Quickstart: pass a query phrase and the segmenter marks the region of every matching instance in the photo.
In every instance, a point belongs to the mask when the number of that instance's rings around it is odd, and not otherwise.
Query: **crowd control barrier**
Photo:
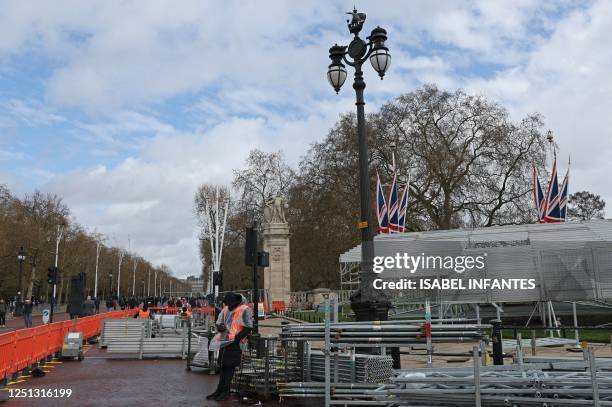
[[[182,313],[182,307],[148,307],[148,310],[155,313],[170,315]],[[204,313],[210,313],[214,314],[214,307],[197,307],[189,309],[193,312],[198,311]]]
[[[20,329],[0,335],[0,385],[7,378],[22,370],[33,366],[51,356],[61,349],[66,333],[73,331],[83,332],[84,340],[100,334],[103,320],[110,318],[123,318],[133,316],[138,310],[133,310],[121,310],[103,313],[72,320],[62,321],[31,328]]]

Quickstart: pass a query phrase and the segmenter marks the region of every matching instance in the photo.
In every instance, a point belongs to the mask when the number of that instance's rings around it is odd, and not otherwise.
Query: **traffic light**
[[[47,280],[49,284],[53,285],[57,283],[57,281],[58,269],[54,267],[50,267],[49,269],[48,267],[48,272],[47,276],[48,276]]]
[[[269,253],[264,251],[257,253],[257,265],[260,267],[269,267]]]
[[[215,285],[221,287],[222,285],[222,272],[213,272],[213,285]]]

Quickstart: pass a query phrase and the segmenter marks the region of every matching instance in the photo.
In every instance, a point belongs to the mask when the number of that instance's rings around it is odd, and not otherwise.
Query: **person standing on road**
[[[33,306],[30,300],[28,299],[27,301],[26,299],[23,308],[23,315],[26,329],[27,328],[32,327],[32,314]]]
[[[218,332],[223,332],[227,331],[229,343],[220,349],[218,361],[221,371],[218,386],[214,393],[206,396],[206,399],[213,399],[217,401],[228,400],[230,393],[230,386],[236,367],[240,365],[242,352],[247,349],[247,337],[251,332],[253,324],[253,317],[251,309],[245,304],[246,300],[239,294],[231,292],[226,294],[223,301],[226,305],[220,313],[216,323]]]
[[[100,304],[101,302],[98,296],[94,298],[95,314],[99,314],[100,310]]]
[[[6,320],[7,306],[4,300],[0,298],[0,327],[5,327],[6,323]]]

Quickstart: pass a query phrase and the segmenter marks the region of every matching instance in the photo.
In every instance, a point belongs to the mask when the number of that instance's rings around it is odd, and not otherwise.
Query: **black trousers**
[[[239,344],[231,344],[220,350],[218,362],[221,370],[220,375],[219,382],[216,390],[217,394],[229,394],[231,383],[236,367],[240,365],[241,357],[242,353]]]
[[[0,313],[0,325],[5,325],[6,323],[5,315],[7,314],[4,313]]]
[[[230,394],[230,387],[233,376],[235,372],[236,367],[232,367],[222,366],[221,369],[219,382],[215,393],[220,394]]]

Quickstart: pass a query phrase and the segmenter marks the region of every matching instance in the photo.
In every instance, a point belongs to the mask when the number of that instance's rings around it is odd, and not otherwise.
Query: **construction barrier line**
[[[67,332],[74,331],[83,332],[84,339],[88,339],[99,334],[104,320],[110,318],[122,318],[133,316],[138,310],[119,310],[71,320],[57,322],[32,328],[19,329],[8,333],[0,334],[0,381],[39,362],[60,350]]]

